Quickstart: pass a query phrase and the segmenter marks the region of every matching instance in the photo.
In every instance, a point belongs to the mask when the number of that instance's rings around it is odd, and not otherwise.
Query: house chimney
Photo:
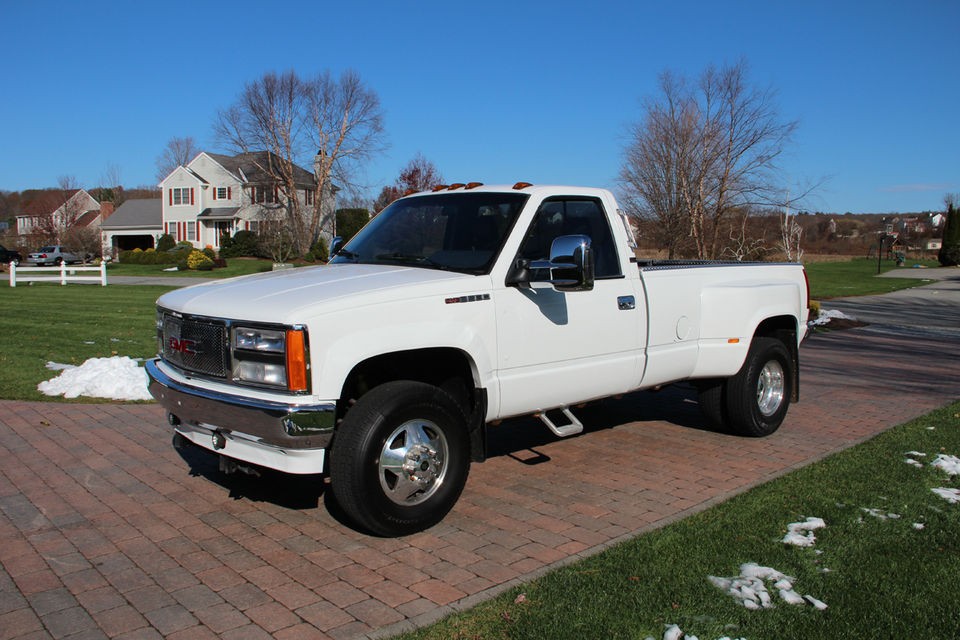
[[[100,207],[101,221],[104,221],[108,218],[114,213],[115,209],[113,202],[101,202]]]

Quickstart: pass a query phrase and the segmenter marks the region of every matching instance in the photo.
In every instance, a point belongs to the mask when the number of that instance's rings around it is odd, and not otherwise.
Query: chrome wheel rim
[[[782,365],[777,360],[771,360],[765,364],[758,377],[757,390],[757,401],[760,412],[766,417],[773,415],[781,407],[785,394],[785,377]]]
[[[378,468],[379,481],[384,494],[394,503],[404,506],[410,506],[422,503],[434,495],[442,485],[447,472],[448,446],[445,436],[434,422],[418,419],[406,422],[395,429],[386,440],[379,457]]]

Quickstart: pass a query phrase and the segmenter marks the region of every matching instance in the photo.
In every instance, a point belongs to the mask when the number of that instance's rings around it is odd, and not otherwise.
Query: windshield
[[[489,271],[528,196],[520,193],[457,192],[406,198],[396,201],[381,212],[339,252],[332,263],[397,264],[481,274]]]

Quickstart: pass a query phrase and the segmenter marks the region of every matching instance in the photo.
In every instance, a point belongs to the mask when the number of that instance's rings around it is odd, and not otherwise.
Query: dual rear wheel
[[[789,351],[783,342],[774,338],[756,337],[752,340],[746,359],[739,372],[729,379],[704,381],[699,388],[699,401],[702,413],[718,428],[743,436],[760,437],[771,434],[777,430],[785,417],[789,406],[793,387],[794,366]]]

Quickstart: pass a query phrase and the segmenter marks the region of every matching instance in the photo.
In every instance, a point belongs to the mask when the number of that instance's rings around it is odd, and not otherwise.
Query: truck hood
[[[293,269],[226,279],[192,286],[170,292],[157,299],[159,306],[186,314],[265,322],[293,324],[306,321],[310,317],[348,307],[364,306],[404,299],[435,295],[442,296],[459,295],[489,289],[489,277],[415,267],[359,264],[333,264],[322,266]]]

